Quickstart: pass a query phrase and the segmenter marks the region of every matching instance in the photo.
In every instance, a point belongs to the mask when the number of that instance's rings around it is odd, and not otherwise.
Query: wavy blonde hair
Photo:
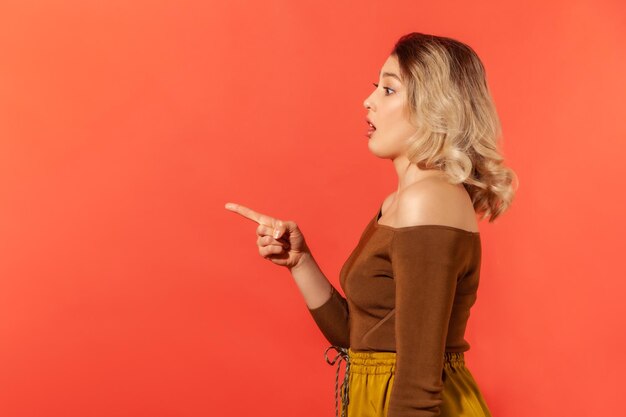
[[[408,159],[422,169],[439,169],[446,173],[450,182],[454,184],[463,183],[471,198],[476,213],[492,222],[509,208],[520,182],[514,171],[503,164],[503,159],[497,145],[502,132],[500,122],[486,80],[486,74],[483,64],[472,48],[454,39],[414,32],[403,36],[396,43],[390,54],[398,59],[402,80],[407,89],[407,116],[418,130],[408,146]],[[515,179],[516,187],[512,187]]]

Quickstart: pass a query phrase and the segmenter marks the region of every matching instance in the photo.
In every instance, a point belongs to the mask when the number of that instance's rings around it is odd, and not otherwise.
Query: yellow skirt
[[[335,403],[336,415],[339,417],[338,396],[341,395],[341,417],[386,417],[395,373],[396,353],[379,351],[369,352],[362,352],[335,346],[331,346],[325,351],[326,361],[331,365],[337,364],[337,369],[335,385]],[[490,412],[474,378],[465,364],[463,353],[445,352],[444,357],[442,403],[440,407],[440,417],[492,417]],[[343,383],[339,387],[339,369],[341,360],[346,361],[346,369]],[[329,349],[335,349],[338,353],[332,361],[327,357]]]

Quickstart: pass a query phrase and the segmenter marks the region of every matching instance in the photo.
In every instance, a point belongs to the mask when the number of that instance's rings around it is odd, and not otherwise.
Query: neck
[[[427,178],[436,177],[445,178],[445,172],[436,169],[426,170],[419,169],[416,164],[410,163],[406,156],[403,155],[392,160],[398,177],[398,187],[396,195],[402,192],[403,190],[412,185]]]

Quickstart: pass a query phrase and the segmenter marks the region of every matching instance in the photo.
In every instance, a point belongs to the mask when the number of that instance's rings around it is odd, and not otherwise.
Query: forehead
[[[396,57],[392,55],[387,58],[380,71],[380,75],[384,77],[388,74],[392,74],[396,75],[388,77],[392,79],[397,79],[397,81],[400,81],[400,71],[399,64]]]
[[[390,55],[386,60],[382,67],[381,71],[383,72],[387,71],[388,72],[396,72],[396,74],[398,69],[399,71],[399,64],[397,59],[394,55]]]

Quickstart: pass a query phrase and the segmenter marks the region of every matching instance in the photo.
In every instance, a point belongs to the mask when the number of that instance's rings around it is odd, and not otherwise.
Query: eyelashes
[[[396,92],[393,89],[386,87],[382,87],[385,91],[385,95],[387,96],[391,94],[393,93],[389,93],[389,91],[394,92]],[[378,88],[378,84],[377,83],[373,83],[373,85],[377,88]]]

